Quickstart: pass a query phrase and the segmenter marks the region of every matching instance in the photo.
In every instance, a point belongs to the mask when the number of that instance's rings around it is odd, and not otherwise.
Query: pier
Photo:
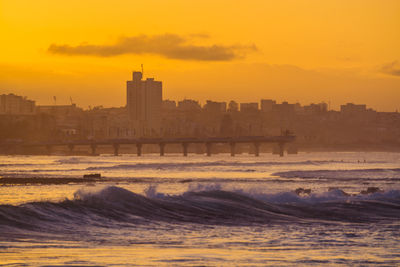
[[[108,145],[113,147],[114,155],[119,156],[119,150],[121,145],[135,145],[137,156],[142,156],[142,149],[143,145],[159,145],[159,150],[160,156],[165,156],[165,146],[169,144],[182,144],[182,152],[183,156],[188,156],[188,149],[191,144],[204,144],[207,157],[212,155],[212,149],[215,144],[226,144],[230,146],[230,155],[235,157],[235,146],[239,143],[246,143],[253,144],[254,148],[254,155],[257,157],[260,153],[260,146],[264,143],[274,143],[278,144],[280,157],[284,156],[284,152],[285,144],[295,140],[295,135],[283,135],[281,136],[252,136],[230,137],[181,138],[144,138],[122,139],[96,140],[63,141],[47,142],[41,142],[26,144],[19,144],[19,146],[26,147],[44,147],[50,154],[54,146],[64,146],[68,148],[71,153],[76,146],[88,146],[90,149],[92,154],[96,156],[96,151],[98,146]]]

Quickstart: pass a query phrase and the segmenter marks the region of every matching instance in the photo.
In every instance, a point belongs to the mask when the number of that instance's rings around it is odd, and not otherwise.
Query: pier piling
[[[136,143],[137,152],[137,156],[141,156],[142,154],[142,144],[140,143]]]

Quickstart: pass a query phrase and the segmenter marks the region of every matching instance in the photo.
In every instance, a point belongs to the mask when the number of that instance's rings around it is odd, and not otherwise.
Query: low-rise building
[[[213,113],[222,113],[226,112],[226,108],[227,106],[226,102],[216,102],[209,100],[208,99],[206,103],[203,107],[203,108],[206,112]]]
[[[251,112],[258,111],[258,104],[257,102],[254,102],[250,103],[240,103],[240,111],[243,112]]]
[[[0,96],[0,114],[17,115],[33,115],[37,112],[36,111],[35,101],[29,100],[25,97],[20,96],[13,94],[3,94],[1,95]]]

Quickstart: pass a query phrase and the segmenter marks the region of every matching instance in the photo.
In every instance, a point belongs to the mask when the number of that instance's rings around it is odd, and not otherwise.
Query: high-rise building
[[[152,136],[160,134],[161,120],[162,94],[162,82],[153,80],[155,78],[148,78],[145,80],[142,79],[142,72],[133,72],[132,81],[127,81],[127,108],[131,125],[131,134],[136,137],[145,136]]]

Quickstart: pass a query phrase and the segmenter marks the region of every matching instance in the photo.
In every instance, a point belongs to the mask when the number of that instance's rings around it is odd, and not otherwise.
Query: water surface
[[[223,154],[207,157],[200,155],[169,155],[162,157],[151,155],[137,157],[133,155],[113,156],[0,156],[0,176],[11,178],[79,178],[88,173],[101,173],[105,180],[85,183],[4,185],[0,187],[0,263],[8,265],[76,265],[105,266],[129,264],[157,266],[184,265],[214,265],[223,266],[242,265],[341,265],[378,265],[391,266],[400,264],[400,155],[395,153],[301,153],[280,158],[275,155],[263,154],[259,157],[244,154],[233,157]]]

